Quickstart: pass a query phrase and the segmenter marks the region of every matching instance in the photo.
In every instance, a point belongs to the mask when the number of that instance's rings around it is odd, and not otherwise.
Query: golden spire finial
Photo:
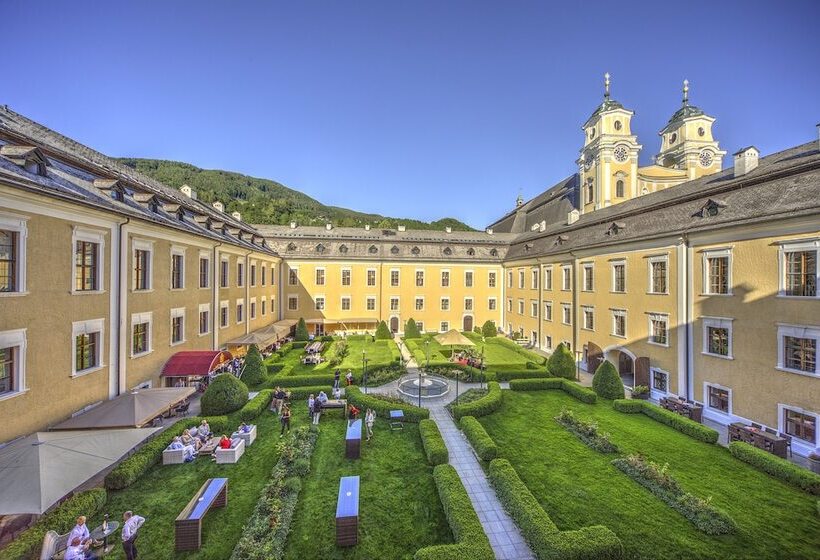
[[[610,95],[610,74],[607,72],[604,77],[605,77],[604,86],[605,84],[605,96],[604,94],[605,99],[609,99]]]
[[[688,99],[689,83],[688,79],[684,79],[683,84],[683,104],[684,106],[688,105]]]

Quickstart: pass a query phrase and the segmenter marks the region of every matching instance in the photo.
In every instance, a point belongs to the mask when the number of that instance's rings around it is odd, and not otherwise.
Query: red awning
[[[202,376],[206,376],[222,364],[232,359],[231,353],[226,351],[185,351],[174,354],[168,361],[163,368],[161,377]]]

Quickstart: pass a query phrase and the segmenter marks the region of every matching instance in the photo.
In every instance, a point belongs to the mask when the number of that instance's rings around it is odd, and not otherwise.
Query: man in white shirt
[[[69,543],[73,542],[74,538],[76,537],[80,538],[81,545],[86,543],[86,542],[91,540],[89,531],[86,525],[86,516],[79,516],[76,521],[76,525],[72,529],[69,535],[67,542]]]
[[[124,551],[126,556],[126,560],[135,560],[137,556],[137,550],[135,546],[135,541],[137,537],[137,533],[139,529],[146,520],[142,517],[134,514],[130,511],[126,511],[123,515],[122,541]]]
[[[80,537],[75,537],[68,542],[70,543],[66,550],[64,557],[65,560],[96,560],[97,557],[88,550],[91,544],[90,538],[84,545],[81,541]]]

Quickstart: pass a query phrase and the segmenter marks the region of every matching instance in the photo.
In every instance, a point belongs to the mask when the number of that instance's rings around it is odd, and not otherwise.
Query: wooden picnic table
[[[729,442],[736,441],[742,441],[774,454],[782,458],[787,458],[787,440],[774,434],[769,433],[764,430],[738,422],[734,422],[729,425],[728,430],[728,436]]]
[[[672,398],[661,398],[659,401],[660,406],[697,422],[702,423],[702,419],[703,407],[699,405]]]
[[[336,521],[336,542],[337,546],[352,546],[357,544],[358,540],[359,491],[360,480],[360,476],[349,476],[340,478],[339,492],[337,500]]]
[[[202,520],[211,507],[222,507],[227,505],[227,498],[228,478],[211,478],[206,481],[175,520],[175,547],[176,551],[198,550],[201,546],[201,538]]]

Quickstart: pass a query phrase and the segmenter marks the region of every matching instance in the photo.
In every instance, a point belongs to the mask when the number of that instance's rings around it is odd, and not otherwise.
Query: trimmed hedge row
[[[345,394],[348,404],[352,404],[363,411],[369,408],[374,410],[376,414],[386,418],[391,410],[402,410],[404,414],[404,421],[416,423],[423,419],[429,418],[429,410],[427,409],[404,403],[393,402],[380,398],[377,395],[365,394],[355,385],[346,387]]]
[[[452,408],[452,415],[458,421],[464,416],[469,416],[480,417],[490,414],[498,409],[501,405],[503,395],[499,383],[494,381],[488,383],[488,394],[474,401],[467,403],[458,405]]]
[[[153,466],[161,460],[163,451],[168,445],[172,438],[179,435],[186,429],[199,425],[203,419],[202,417],[192,417],[176,424],[146,443],[137,451],[114,468],[104,479],[104,487],[110,490],[118,490],[128,487]],[[226,416],[205,417],[213,434],[226,433],[228,429],[228,421]]]
[[[495,370],[490,372],[496,381],[502,382],[520,379],[543,378],[549,375],[548,369],[542,367],[528,368],[524,370]]]
[[[525,391],[545,390],[560,389],[582,402],[589,404],[594,404],[597,400],[597,396],[594,391],[575,382],[564,378],[556,377],[548,378],[525,379],[510,381],[510,390]]]
[[[820,495],[820,475],[798,466],[782,458],[743,442],[736,441],[729,444],[728,448],[731,454],[740,460],[779,479],[796,486],[813,495]]]
[[[299,399],[307,399],[312,394],[316,397],[321,390],[329,394],[330,390],[327,386],[324,385],[320,386],[303,386],[284,389],[290,392],[290,403],[293,407],[293,401]]]
[[[273,386],[289,387],[312,386],[318,386],[322,385],[326,387],[332,387],[334,382],[334,373],[305,375],[283,375],[284,371],[271,379],[268,383]],[[360,374],[354,373],[354,383],[358,383],[361,377]],[[339,381],[344,384],[344,373]]]
[[[414,560],[494,560],[495,556],[468,495],[455,469],[450,465],[439,465],[434,468],[433,475],[438,491],[441,503],[455,540],[455,544],[445,545],[436,545],[423,548],[417,551],[414,556]]]
[[[107,499],[107,491],[102,488],[94,488],[94,489],[78,493],[67,499],[53,510],[40,517],[35,524],[20,534],[7,546],[0,551],[0,560],[17,560],[29,558],[38,558],[41,549],[44,536],[50,529],[62,534],[67,533],[76,524],[76,518],[80,515],[92,516],[102,509]]]
[[[519,527],[525,539],[539,560],[620,559],[623,555],[622,541],[606,526],[592,526],[573,531],[560,531],[519,477],[512,465],[505,459],[495,459],[489,465],[489,478],[501,503]]]
[[[498,453],[498,449],[495,443],[483,427],[474,416],[463,416],[460,420],[460,427],[471,444],[479,458],[485,461],[491,461],[497,457]]]
[[[261,391],[241,408],[238,414],[241,421],[248,423],[252,421],[260,415],[269,405],[272,399],[273,390],[269,389],[266,389]]]
[[[277,374],[285,368],[285,364],[277,362],[278,363],[272,363],[266,364],[268,374],[273,375]]]
[[[419,430],[426,455],[430,465],[435,466],[448,463],[449,457],[448,451],[435,421],[428,419],[422,419],[419,423]]]
[[[713,429],[646,401],[635,399],[618,399],[612,402],[615,410],[626,413],[642,413],[659,422],[667,425],[695,439],[708,443],[716,443],[719,436],[718,432]]]

